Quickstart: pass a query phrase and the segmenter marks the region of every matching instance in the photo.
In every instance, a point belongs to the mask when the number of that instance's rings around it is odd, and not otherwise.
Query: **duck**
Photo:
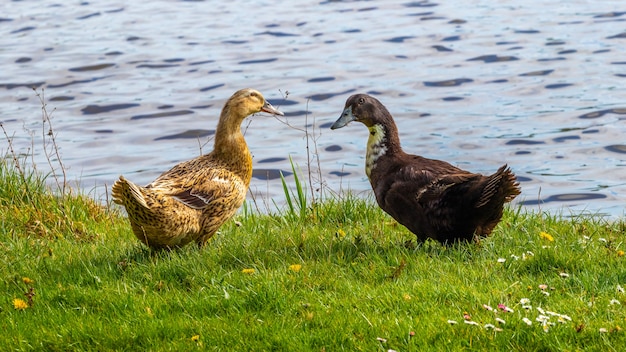
[[[381,209],[414,234],[421,241],[431,239],[445,244],[449,243],[474,241],[479,242],[481,238],[489,236],[502,217],[504,204],[511,201],[522,192],[516,177],[506,164],[502,166],[493,174],[488,176],[463,170],[445,161],[432,159],[407,153],[401,147],[397,126],[391,114],[379,100],[367,94],[356,94],[349,97],[340,116],[330,127],[333,130],[341,128],[354,121],[364,124],[369,130],[366,150],[365,171],[374,193],[376,201]]]
[[[252,176],[252,157],[241,130],[241,125],[245,118],[253,114],[264,112],[274,115],[285,115],[270,104],[258,90],[247,88],[237,91],[226,101],[220,115],[215,134],[213,148],[211,152],[173,166],[170,170],[163,173],[146,186],[139,186],[122,176],[113,184],[111,193],[113,202],[125,208],[134,234],[139,241],[153,249],[171,249],[181,247],[191,242],[196,242],[200,248],[217,232],[220,227],[234,215],[244,202]]]

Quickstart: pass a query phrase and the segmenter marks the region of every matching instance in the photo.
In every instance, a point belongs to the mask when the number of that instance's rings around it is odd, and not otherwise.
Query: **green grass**
[[[626,344],[626,294],[617,289],[626,286],[626,258],[623,253],[625,224],[584,217],[573,219],[508,210],[492,236],[480,243],[444,247],[434,242],[416,243],[413,235],[382,212],[372,201],[349,196],[327,200],[304,209],[298,194],[284,214],[260,214],[246,211],[224,226],[202,251],[192,245],[172,252],[150,252],[135,239],[124,216],[81,194],[57,197],[44,186],[45,178],[32,174],[22,176],[6,163],[0,163],[0,331],[0,350],[129,350],[322,351],[426,351],[478,350],[511,351],[621,351]],[[547,333],[537,319],[540,307],[550,319]],[[15,298],[28,303],[25,309],[14,308]],[[533,308],[524,309],[520,301],[525,298]],[[504,312],[498,305],[509,307],[514,312]],[[561,314],[563,322],[549,312]]]

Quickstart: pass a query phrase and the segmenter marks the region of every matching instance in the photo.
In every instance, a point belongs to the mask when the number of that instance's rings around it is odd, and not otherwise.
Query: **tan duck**
[[[201,246],[214,235],[221,225],[232,217],[244,202],[252,174],[252,158],[241,130],[242,121],[248,116],[261,111],[278,115],[284,115],[268,103],[260,93],[253,89],[242,89],[233,94],[223,107],[215,134],[214,149],[208,154],[181,163],[159,176],[156,180],[144,187],[138,186],[121,176],[112,187],[113,202],[125,206],[135,237],[148,246],[156,249],[182,247],[193,240]]]
[[[477,239],[481,236],[488,236],[501,219],[503,212],[503,204],[512,200],[520,193],[519,184],[510,169],[505,165],[492,175],[485,176],[460,169],[444,161],[430,159],[405,153],[401,147],[396,125],[390,113],[377,99],[365,94],[357,94],[348,98],[343,113],[330,129],[342,128],[352,121],[362,122],[369,129],[370,135],[367,143],[366,162],[366,173],[369,179],[379,206],[401,224],[405,226],[421,240],[431,238],[443,243]]]

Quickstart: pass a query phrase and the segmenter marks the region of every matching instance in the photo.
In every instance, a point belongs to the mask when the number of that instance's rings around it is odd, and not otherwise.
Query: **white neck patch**
[[[385,133],[383,127],[377,124],[368,128],[370,132],[367,144],[366,161],[366,166],[365,170],[369,179],[372,169],[374,168],[376,160],[387,152],[387,147],[383,143],[386,139]]]

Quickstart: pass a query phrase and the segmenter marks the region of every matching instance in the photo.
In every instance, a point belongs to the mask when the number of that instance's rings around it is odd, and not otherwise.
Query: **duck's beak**
[[[284,113],[280,111],[273,107],[270,103],[266,101],[261,110],[262,111],[275,115],[285,116],[284,115]]]
[[[349,123],[356,120],[356,117],[353,115],[351,106],[348,106],[343,112],[337,121],[330,127],[332,130],[341,128],[345,126]]]

